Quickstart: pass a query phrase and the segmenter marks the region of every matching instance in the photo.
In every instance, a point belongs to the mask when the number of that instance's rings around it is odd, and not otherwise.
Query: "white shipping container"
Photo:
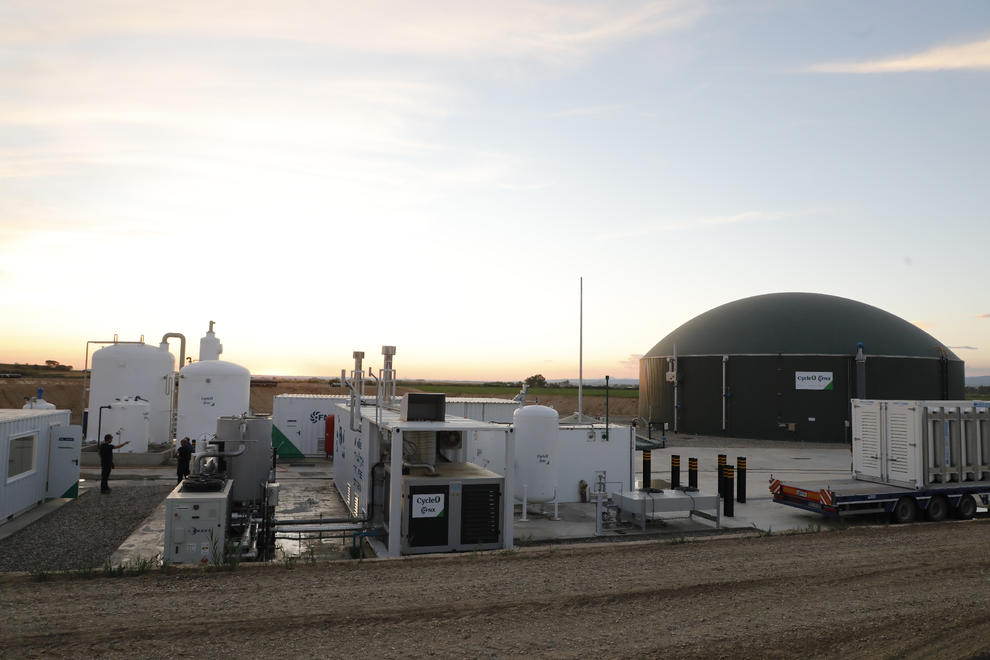
[[[480,421],[510,424],[513,420],[514,413],[520,406],[519,402],[507,399],[480,397],[447,397],[446,402],[446,414]]]
[[[76,496],[78,491],[79,465],[81,446],[81,427],[69,425],[70,410],[22,409],[18,410],[0,410],[0,499],[0,524],[50,498]]]
[[[335,414],[336,405],[346,405],[349,398],[345,395],[319,395],[285,394],[275,396],[273,404],[273,446],[277,448],[280,458],[300,458],[306,456],[325,456],[326,417]]]
[[[853,399],[852,403],[853,447],[853,476],[860,480],[916,488],[921,488],[933,484],[990,481],[990,403],[981,401],[886,401]]]

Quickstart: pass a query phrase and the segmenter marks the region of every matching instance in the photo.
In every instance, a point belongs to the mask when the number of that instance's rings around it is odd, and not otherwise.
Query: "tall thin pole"
[[[579,368],[578,409],[578,417],[579,423],[583,421],[583,276],[579,280],[580,284],[579,303]]]

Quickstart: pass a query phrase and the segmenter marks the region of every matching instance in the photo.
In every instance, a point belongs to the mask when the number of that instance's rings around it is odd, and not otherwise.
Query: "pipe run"
[[[239,456],[245,453],[247,449],[247,445],[242,445],[236,452],[218,451],[205,452],[196,456],[196,460],[194,473],[197,474],[201,473],[203,461],[207,458],[216,457],[234,457]]]

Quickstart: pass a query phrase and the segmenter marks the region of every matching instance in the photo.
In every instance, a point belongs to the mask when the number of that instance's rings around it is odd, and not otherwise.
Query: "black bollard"
[[[642,489],[645,490],[651,488],[652,484],[651,469],[651,451],[647,449],[648,450],[643,450],[643,472]]]
[[[725,500],[724,477],[724,469],[727,463],[726,456],[725,454],[718,454],[717,488],[718,494]]]
[[[737,457],[737,470],[738,474],[737,483],[737,501],[740,503],[746,503],[746,457]]]
[[[733,476],[734,468],[730,465],[726,465],[724,469],[724,478],[726,490],[730,495],[730,496],[724,499],[724,517],[734,517],[734,500],[731,494],[733,491]]]
[[[697,489],[698,479],[698,459],[691,457],[688,460],[688,484],[690,488]]]
[[[680,487],[680,455],[672,455],[671,458],[671,483],[670,481],[671,488],[675,489]]]

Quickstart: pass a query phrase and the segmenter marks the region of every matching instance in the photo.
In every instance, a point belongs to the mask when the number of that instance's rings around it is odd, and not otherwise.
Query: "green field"
[[[496,397],[509,398],[521,392],[519,387],[472,384],[446,383],[423,383],[412,381],[400,382],[403,386],[426,392],[444,393],[450,395],[484,397]],[[528,389],[528,393],[533,396],[569,396],[576,397],[578,393],[578,387],[545,387]],[[616,398],[638,398],[638,389],[628,388],[608,388],[608,396]],[[583,396],[605,396],[607,390],[603,387],[584,387]]]

